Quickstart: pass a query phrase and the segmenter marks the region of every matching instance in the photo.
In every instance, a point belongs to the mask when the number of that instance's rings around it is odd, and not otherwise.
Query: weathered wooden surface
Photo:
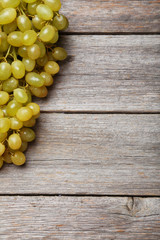
[[[37,101],[41,104],[41,109],[47,111],[101,111],[105,112],[110,111],[117,112],[121,111],[140,112],[160,112],[160,57],[160,36],[158,35],[151,36],[147,35],[141,36],[134,35],[126,36],[113,36],[62,36],[62,44],[67,48],[69,55],[68,62],[62,64],[59,76],[55,77],[56,81],[55,85],[49,92],[49,98]]]
[[[72,197],[25,197],[0,197],[0,220],[1,224],[0,233],[0,238],[4,240],[13,239],[11,240],[24,239],[22,240],[31,239],[56,240],[60,239],[71,240],[85,240],[98,239],[102,240],[106,239],[131,240],[158,240],[160,237],[159,227],[160,211],[160,199],[156,198],[114,198],[108,197],[96,198],[80,197],[82,198]]]
[[[160,169],[159,165],[160,153],[160,115],[119,115],[115,114],[111,115],[73,114],[53,114],[42,114],[37,129],[37,138],[35,143],[30,146],[27,155],[28,162],[26,166],[19,168],[12,166],[6,166],[1,170],[0,179],[1,185],[0,194],[86,194],[117,195],[151,195],[158,196],[160,193]]]
[[[143,32],[160,32],[160,0],[141,0],[137,1],[133,0],[87,0],[80,1],[74,0],[70,1],[66,0],[62,0],[63,4],[62,12],[68,16],[70,21],[70,25],[69,32],[100,32],[104,33],[111,32]]]

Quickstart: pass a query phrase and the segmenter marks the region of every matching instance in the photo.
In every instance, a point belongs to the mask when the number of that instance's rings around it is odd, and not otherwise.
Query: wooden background
[[[160,240],[160,83],[160,0],[141,0],[137,1],[123,0],[93,0],[71,1],[63,0],[63,13],[69,17],[70,27],[68,31],[61,36],[60,44],[68,50],[69,56],[66,62],[62,64],[60,73],[55,79],[55,84],[50,90],[49,96],[44,100],[37,101],[41,104],[42,113],[36,128],[37,140],[30,147],[27,153],[27,163],[24,167],[6,166],[0,171],[0,239],[5,240],[30,239],[55,240],[155,240]]]

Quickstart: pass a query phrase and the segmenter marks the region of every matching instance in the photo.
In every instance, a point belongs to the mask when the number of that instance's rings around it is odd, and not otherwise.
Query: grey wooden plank
[[[63,3],[62,12],[68,16],[70,23],[69,32],[100,32],[104,33],[111,32],[160,32],[160,2],[156,0],[143,0],[139,1],[131,0],[111,0],[107,1],[103,0],[86,0],[80,1],[74,0],[70,1],[64,0],[61,2]]]
[[[120,198],[104,197],[100,198],[84,197],[46,197],[42,196],[25,197],[21,196],[15,197],[0,196],[0,220],[1,224],[0,233],[0,237],[5,240],[12,239],[14,240],[21,239],[25,240],[30,239],[59,240],[57,239],[74,240],[88,239],[87,240],[103,239],[138,240],[156,240],[160,238],[159,224],[160,212],[160,198]]]
[[[68,51],[69,57],[67,61],[61,64],[61,70],[59,76],[55,76],[55,86],[49,90],[49,96],[45,101],[44,99],[37,101],[41,104],[41,109],[47,111],[83,111],[124,112],[160,112],[160,55],[159,51],[160,35],[149,36],[147,35],[141,36],[134,35],[132,36],[62,36],[61,43]]]
[[[138,115],[113,114],[109,115],[93,114],[50,114],[41,114],[37,129],[37,138],[35,142],[30,145],[27,155],[28,160],[26,166],[20,168],[9,165],[1,169],[0,174],[0,181],[1,183],[0,194],[89,194],[112,195],[137,195],[160,196],[160,166],[159,162],[160,156],[160,115],[156,114]]]

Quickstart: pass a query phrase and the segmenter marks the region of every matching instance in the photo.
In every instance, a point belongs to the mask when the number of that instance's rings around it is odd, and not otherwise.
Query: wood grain
[[[98,239],[102,240],[107,239],[130,240],[156,240],[160,238],[159,226],[160,212],[160,199],[156,198],[118,198],[104,197],[100,198],[76,197],[35,197],[37,196],[29,197],[5,197],[0,196],[0,220],[1,224],[0,233],[1,239],[10,239],[14,240],[21,239],[32,239],[55,240],[61,239],[70,240],[85,240]]]
[[[30,145],[27,155],[28,160],[26,166],[20,168],[13,166],[4,166],[0,173],[0,181],[1,183],[0,194],[89,194],[112,195],[137,195],[160,196],[160,169],[159,165],[160,153],[160,115],[156,114],[152,115],[119,115],[115,114],[111,115],[91,114],[42,114],[37,127],[37,138],[35,143]]]
[[[87,32],[91,33],[96,32],[102,33],[125,32],[131,33],[134,32],[138,32],[142,33],[147,32],[160,32],[160,0],[144,0],[138,1],[132,0],[108,0],[110,1],[102,0],[86,0],[80,1],[74,0],[70,1],[66,0],[63,0],[62,10],[61,12],[66,15],[69,19],[70,23],[69,32]]]
[[[160,42],[160,35],[148,36],[149,35],[140,36],[113,36],[62,36],[61,43],[68,51],[69,57],[66,63],[62,63],[59,76],[55,77],[56,81],[54,87],[50,89],[48,98],[37,101],[41,105],[41,109],[45,111],[77,111],[81,112],[85,111],[100,112],[160,112]]]

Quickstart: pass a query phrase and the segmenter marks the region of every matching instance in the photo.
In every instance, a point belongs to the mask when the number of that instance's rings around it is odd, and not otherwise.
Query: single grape
[[[37,14],[39,17],[40,18],[47,21],[47,20],[51,20],[53,17],[53,12],[50,7],[44,4],[39,4],[36,9]]]
[[[27,104],[31,102],[32,102],[32,95],[30,90],[28,89],[26,89],[26,92],[28,97],[28,101],[25,103]]]
[[[0,105],[2,105],[6,104],[9,100],[9,94],[8,93],[4,91],[0,91]]]
[[[53,44],[57,42],[59,38],[59,34],[56,28],[54,29],[56,29],[55,34],[52,40],[50,40],[50,44],[51,43]]]
[[[9,63],[3,62],[1,63],[0,64],[0,80],[3,81],[8,79],[11,75],[11,65]]]
[[[36,44],[39,46],[40,50],[40,54],[39,58],[41,58],[45,56],[46,52],[46,48],[43,42],[39,41],[38,39],[35,43]]]
[[[0,133],[3,133],[8,132],[9,128],[10,128],[10,119],[6,118],[0,118]]]
[[[52,40],[55,34],[55,28],[53,26],[49,25],[48,25],[44,27],[43,27],[40,32],[39,38],[44,42],[48,42]]]
[[[59,11],[61,8],[61,1],[59,0],[44,0],[44,3],[52,9],[52,11]]]
[[[12,163],[18,166],[20,166],[24,164],[26,160],[26,159],[25,155],[21,152],[19,151],[17,151],[12,154],[14,155],[11,155],[11,157]]]
[[[7,8],[3,9],[0,13],[0,25],[3,25],[8,24],[14,21],[17,15],[17,13],[15,9],[13,8]]]
[[[54,17],[53,23],[55,27],[59,30],[65,30],[68,26],[68,22],[67,18],[63,15],[58,15]]]
[[[3,118],[4,116],[4,114],[2,110],[0,108],[0,118]]]
[[[12,69],[12,73],[13,75],[16,79],[20,79],[24,77],[25,73],[25,67],[23,63],[19,60],[14,60],[16,61],[13,61],[11,65]]]
[[[28,147],[28,143],[27,142],[23,142],[23,140],[21,146],[19,150],[21,152],[25,152],[26,151]]]
[[[1,107],[2,112],[3,110],[4,117],[8,117],[7,109],[7,105],[3,105],[3,107]]]
[[[22,57],[23,58],[28,58],[28,52],[27,51],[28,47],[26,46],[22,46],[18,48],[18,55]]]
[[[6,141],[5,140],[7,137],[7,132],[3,133],[0,132],[0,142]]]
[[[34,45],[29,46],[27,50],[28,57],[33,60],[35,60],[39,58],[41,53],[40,48],[37,44],[32,44]]]
[[[17,23],[15,19],[14,21],[10,23],[3,26],[3,31],[7,34],[8,34],[16,30],[17,28]]]
[[[35,118],[33,116],[30,120],[23,122],[24,127],[31,127],[35,126],[36,122]]]
[[[18,110],[16,114],[16,116],[20,121],[25,122],[23,121],[28,121],[30,118],[31,120],[31,118],[33,114],[32,110],[28,107],[22,107],[19,109]]]
[[[7,114],[11,117],[15,116],[19,108],[20,109],[22,106],[22,104],[17,102],[16,100],[13,100],[9,102],[6,108],[7,112]]]
[[[34,16],[35,14],[36,16],[36,9],[37,7],[40,3],[40,1],[36,1],[32,3],[29,3],[27,7],[28,13]]]
[[[11,158],[11,154],[7,148],[3,155],[4,161],[5,162],[10,164],[11,162],[12,164]]]
[[[56,62],[52,61],[48,61],[44,67],[45,71],[50,74],[53,75],[58,73],[60,69],[58,64]]]
[[[46,87],[46,86],[39,87],[39,88],[31,86],[30,85],[30,89],[33,95],[37,97],[42,98],[46,97],[48,93],[48,91]]]
[[[15,8],[19,6],[17,5],[19,5],[21,0],[1,0],[2,7],[5,8]]]
[[[51,76],[52,75],[46,72],[41,72],[40,74],[44,80],[45,81],[44,84],[46,86],[51,86],[53,83],[53,77]]]
[[[37,15],[35,15],[32,19],[32,23],[33,25],[36,29],[41,30],[45,25],[45,21],[42,19]]]
[[[3,81],[3,86],[2,84],[3,88],[3,91],[5,91],[9,93],[10,93],[15,89],[18,87],[19,81],[13,77],[12,77],[7,80]]]
[[[15,47],[21,47],[23,45],[22,36],[23,38],[23,33],[19,31],[13,31],[15,32],[11,32],[8,36],[7,40],[9,44]]]
[[[33,69],[34,69],[36,64],[35,60],[33,60],[29,58],[23,58],[22,61],[23,65],[24,63],[25,69],[25,70],[29,72],[33,71]]]
[[[23,122],[16,118],[17,117],[14,117],[10,118],[10,124],[11,122],[10,128],[14,130],[18,130],[22,128],[23,126]]]
[[[56,61],[56,60],[53,56],[52,52],[49,51],[47,54],[48,58],[48,61]]]
[[[16,150],[17,150],[21,147],[22,141],[19,135],[15,133],[11,135],[10,135],[8,139],[8,144],[11,149]]]
[[[25,90],[18,88],[14,90],[14,97],[16,101],[23,104],[27,102],[28,100],[28,96],[26,92],[25,91]]]
[[[3,157],[0,157],[0,168],[2,168],[4,159]]]
[[[28,106],[32,111],[33,113],[33,117],[34,116],[40,113],[40,108],[38,104],[32,102],[32,103],[27,104],[27,108]]]
[[[20,136],[22,140],[22,141],[27,142],[32,142],[35,138],[35,133],[32,129],[28,128],[22,128],[20,131]]]
[[[17,21],[17,25],[20,31],[23,32],[24,32],[31,29],[32,25],[30,19],[25,15],[20,15],[19,17],[18,15]]]
[[[53,56],[56,60],[60,60],[61,61],[66,59],[67,57],[67,53],[65,49],[60,47],[57,47],[53,49]]]
[[[28,84],[35,87],[42,87],[44,84],[44,79],[38,74],[34,72],[30,72],[32,73],[27,73],[25,79]]]
[[[7,34],[4,32],[0,32],[1,43],[0,46],[0,52],[2,53],[6,51],[7,51],[7,50],[9,46],[7,39]]]
[[[29,30],[25,31],[22,35],[22,39],[23,45],[28,46],[30,46],[34,44],[37,39],[37,33],[33,30]]]
[[[0,144],[0,156],[2,156],[5,151],[5,145],[1,143]]]
[[[40,58],[37,59],[37,64],[40,66],[46,66],[44,65],[48,62],[48,58],[46,54],[45,53],[44,57]]]

